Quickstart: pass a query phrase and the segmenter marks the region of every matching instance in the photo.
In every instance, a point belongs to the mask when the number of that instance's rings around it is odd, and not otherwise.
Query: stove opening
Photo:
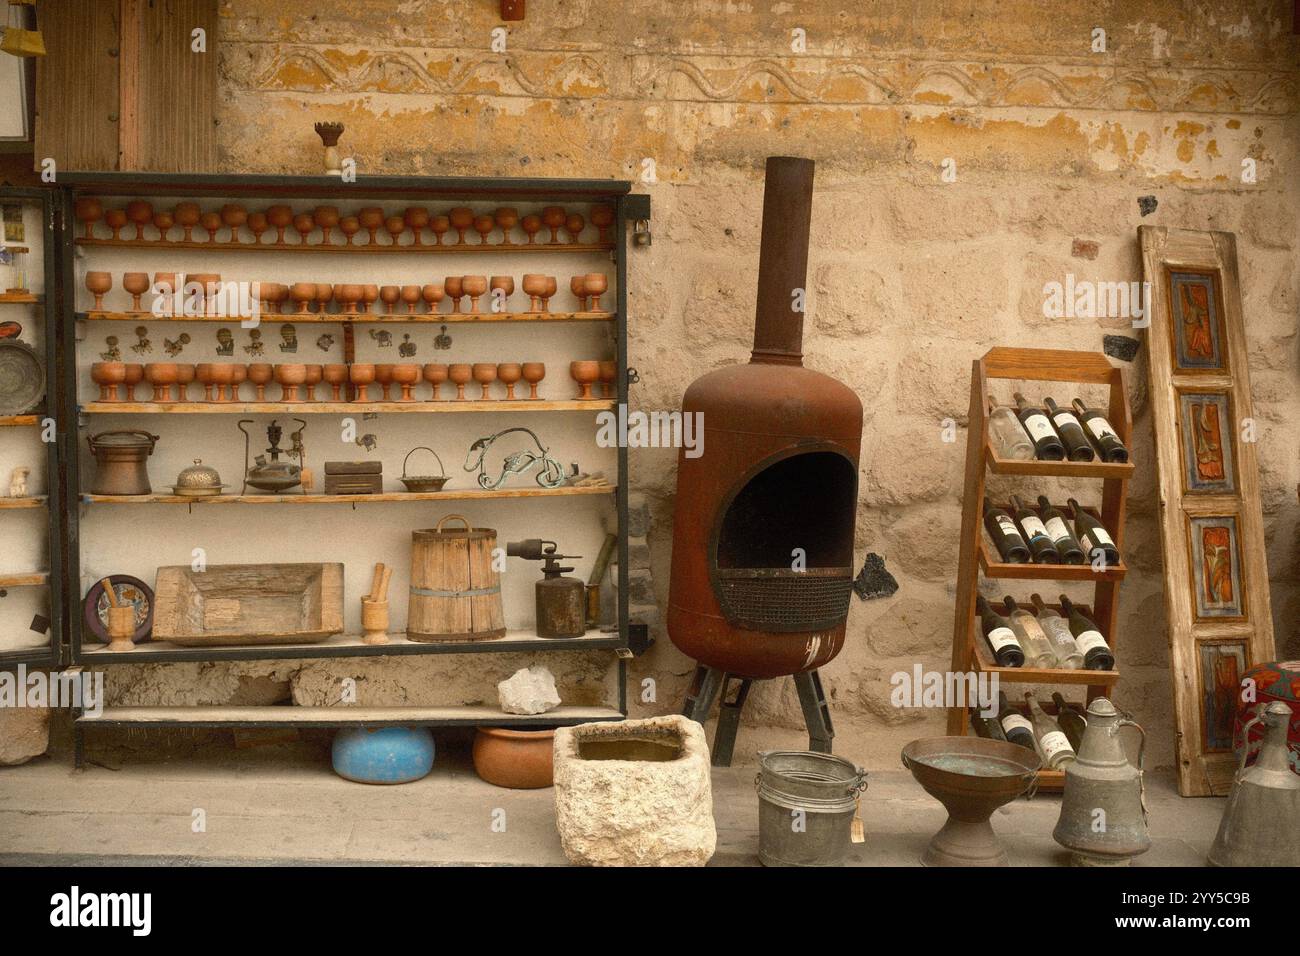
[[[771,631],[809,631],[836,626],[845,619],[852,582],[853,541],[857,480],[856,468],[848,457],[836,451],[815,451],[787,456],[754,474],[732,498],[719,525],[712,569],[714,588],[726,618],[739,626]]]

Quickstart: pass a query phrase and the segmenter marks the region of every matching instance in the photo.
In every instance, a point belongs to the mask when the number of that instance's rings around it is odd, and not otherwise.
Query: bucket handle
[[[138,429],[124,429],[101,432],[92,436],[87,436],[88,443],[93,454],[98,451],[97,440],[107,436],[122,435],[133,435],[148,439],[150,443],[150,454],[160,436]]]
[[[444,523],[453,519],[461,521],[464,525],[464,530],[468,532],[472,530],[471,526],[466,517],[458,514],[448,514],[438,521],[435,527],[435,532],[442,532]]]
[[[427,446],[416,446],[408,452],[403,461],[403,469],[401,477],[406,479],[407,475],[407,463],[412,454],[418,450],[426,450],[431,452],[437,460],[439,465],[439,477],[445,477],[445,467],[442,462],[440,456],[431,448]],[[451,518],[456,516],[447,516]]]

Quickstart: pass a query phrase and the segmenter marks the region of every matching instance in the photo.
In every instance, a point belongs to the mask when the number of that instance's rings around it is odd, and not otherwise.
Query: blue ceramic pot
[[[399,784],[419,780],[429,773],[433,765],[435,753],[434,739],[428,728],[394,727],[373,728],[358,727],[339,730],[332,744],[332,768],[342,777],[357,782],[373,784]]]

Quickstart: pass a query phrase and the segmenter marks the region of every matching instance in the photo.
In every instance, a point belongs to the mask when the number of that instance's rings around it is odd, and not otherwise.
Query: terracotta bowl
[[[125,382],[126,372],[125,362],[94,362],[91,367],[91,377],[95,384],[100,386],[100,392],[99,401],[118,401],[119,397],[117,386]]]
[[[537,730],[523,731],[504,728],[481,727],[477,729],[473,747],[473,760],[476,772],[484,781],[500,787],[515,789],[538,789],[553,786],[553,764],[554,730]]]
[[[419,364],[393,364],[391,376],[392,381],[401,387],[400,401],[408,402],[413,400],[412,391],[412,386],[421,380],[422,368]]]
[[[150,363],[145,365],[144,372],[146,380],[154,387],[153,402],[171,401],[171,386],[177,383],[179,375],[177,363]]]

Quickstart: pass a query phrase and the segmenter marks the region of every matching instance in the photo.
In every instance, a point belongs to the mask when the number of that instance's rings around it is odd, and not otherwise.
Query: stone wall
[[[1290,3],[1283,0],[1136,0],[1071,5],[1045,0],[883,0],[873,3],[710,0],[532,0],[526,22],[509,25],[505,52],[490,52],[496,2],[233,0],[222,4],[219,34],[221,168],[234,172],[295,173],[318,169],[317,119],[346,123],[342,147],[362,173],[641,177],[651,161],[658,181],[636,186],[654,197],[653,245],[631,256],[631,362],[642,375],[633,400],[644,409],[671,409],[698,374],[747,357],[753,313],[764,156],[783,152],[818,160],[805,361],[857,388],[866,409],[857,554],[880,553],[901,585],[893,597],[852,605],[846,649],[823,673],[844,753],[887,764],[907,738],[941,730],[941,714],[891,706],[888,676],[917,662],[943,669],[949,657],[970,361],[995,344],[1100,350],[1104,333],[1133,333],[1127,320],[1044,319],[1042,285],[1052,279],[1140,280],[1139,223],[1238,232],[1255,402],[1263,427],[1259,450],[1278,649],[1300,654],[1300,559],[1295,488],[1300,480],[1297,324],[1297,78]],[[1155,764],[1172,764],[1172,718],[1144,350],[1130,366],[1136,433],[1128,559],[1134,570],[1122,589],[1119,699],[1148,729]],[[654,518],[648,540],[655,593],[665,601],[673,511],[674,453],[647,449],[633,453],[633,480]],[[659,645],[632,666],[631,701],[636,715],[675,710],[692,667],[659,630]],[[202,675],[205,697],[273,686],[290,668],[225,664],[138,675],[154,697],[188,698],[186,682]],[[789,680],[757,688],[736,754],[799,741],[800,713]],[[373,661],[363,667],[379,681],[473,680],[472,656],[459,662]],[[945,444],[941,424],[951,417],[963,427]],[[1254,160],[1257,182],[1242,183],[1242,160]],[[1106,30],[1105,52],[1091,51],[1096,27]],[[654,702],[641,702],[643,678],[653,678]],[[1138,200],[1148,195],[1158,206],[1144,218]]]

